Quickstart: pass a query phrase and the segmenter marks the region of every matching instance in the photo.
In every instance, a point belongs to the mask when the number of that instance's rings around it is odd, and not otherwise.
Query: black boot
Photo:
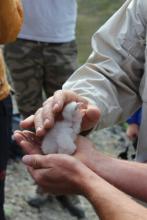
[[[62,207],[67,209],[70,213],[72,216],[76,216],[79,219],[85,218],[85,213],[82,207],[81,206],[79,197],[76,195],[69,196],[69,195],[67,196],[63,195],[61,196],[56,196],[56,199],[61,203]]]
[[[44,193],[44,192],[41,187],[37,186],[35,195],[31,197],[30,196],[27,200],[27,203],[31,206],[35,208],[39,208],[45,204],[49,201],[51,202],[53,201],[53,197],[47,193]]]
[[[123,152],[119,153],[117,157],[121,159],[128,160],[128,153],[129,147],[126,147],[126,148]]]

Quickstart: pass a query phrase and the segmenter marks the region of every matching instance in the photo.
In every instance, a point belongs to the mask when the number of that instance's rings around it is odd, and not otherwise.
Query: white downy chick
[[[63,119],[62,121],[57,121],[54,126],[46,135],[43,140],[41,148],[44,154],[59,153],[69,154],[70,155],[74,153],[76,149],[76,146],[74,142],[76,139],[78,133],[79,135],[80,131],[83,114],[80,110],[81,104],[82,103],[72,102],[65,106],[62,113]]]

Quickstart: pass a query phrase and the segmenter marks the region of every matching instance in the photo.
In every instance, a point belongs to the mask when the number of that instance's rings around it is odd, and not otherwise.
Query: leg
[[[5,59],[11,74],[13,83],[14,84],[14,88],[16,92],[16,98],[18,106],[20,112],[24,118],[31,115],[32,114],[42,105],[42,90],[43,76],[43,72],[41,56],[41,49],[36,43],[29,41],[22,40],[18,39],[16,42],[6,45],[4,49],[4,53]]]
[[[45,69],[44,88],[45,92],[47,97],[51,96],[55,91],[61,89],[62,85],[72,73],[73,73],[77,66],[77,50],[75,41],[72,41],[72,42],[57,44],[50,44],[48,47],[44,48],[43,55],[44,53],[45,65]]]
[[[67,79],[75,70],[77,66],[77,49],[75,41],[71,41],[73,42],[58,44],[52,44],[45,48],[43,52],[44,52],[45,62],[45,70],[44,87],[45,93],[47,97],[51,96],[57,90],[61,89],[63,84]],[[60,202],[62,206],[68,210],[71,214],[71,215],[79,217],[78,218],[78,219],[86,217],[85,216],[85,214],[82,206],[81,206],[79,197],[77,195],[67,196],[63,195],[61,196],[56,196],[56,199]]]
[[[4,212],[3,208],[4,202],[4,191],[5,179],[6,169],[8,157],[10,140],[11,130],[11,125],[12,107],[10,97],[9,97],[2,101],[0,101],[0,220],[4,220]]]

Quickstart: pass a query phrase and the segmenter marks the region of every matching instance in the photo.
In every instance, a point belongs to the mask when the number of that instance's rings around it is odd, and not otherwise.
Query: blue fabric
[[[141,122],[142,108],[139,108],[138,111],[135,112],[132,116],[128,118],[127,123],[130,124],[134,124],[134,123],[140,126]]]

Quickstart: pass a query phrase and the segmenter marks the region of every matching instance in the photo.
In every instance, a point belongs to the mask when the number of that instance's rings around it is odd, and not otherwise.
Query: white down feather
[[[77,136],[80,132],[81,124],[83,115],[82,114],[79,107],[79,103],[73,102],[71,102],[65,106],[62,113],[63,119],[62,121],[57,121],[52,129],[48,131],[48,132],[44,138],[42,144],[41,148],[44,154],[61,153],[70,155],[74,153],[76,149],[76,146],[74,142],[75,141]]]

